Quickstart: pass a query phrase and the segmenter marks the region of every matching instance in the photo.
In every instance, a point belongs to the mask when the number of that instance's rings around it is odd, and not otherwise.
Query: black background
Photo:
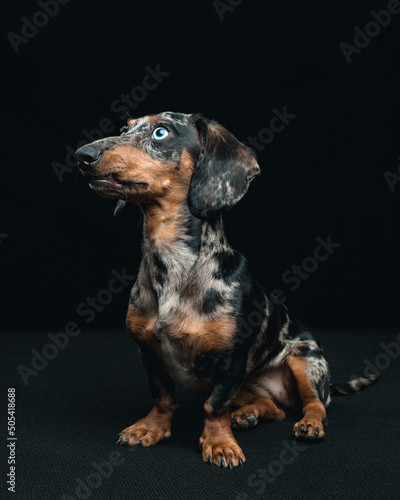
[[[170,73],[130,114],[135,117],[164,111],[199,112],[220,122],[242,140],[268,126],[274,108],[298,115],[258,156],[263,175],[255,180],[244,200],[225,217],[229,242],[248,257],[259,280],[271,289],[280,288],[285,292],[287,304],[306,325],[332,327],[398,327],[399,237],[400,183],[392,193],[383,175],[387,170],[398,174],[400,89],[399,44],[400,15],[392,16],[391,23],[347,64],[339,45],[342,41],[353,43],[355,25],[362,29],[372,18],[369,10],[386,8],[387,1],[245,1],[219,18],[211,0],[202,2],[80,2],[72,0],[16,53],[4,35],[3,90],[5,128],[3,132],[1,216],[0,233],[9,235],[0,243],[2,299],[1,329],[53,329],[77,318],[76,306],[108,286],[112,269],[136,274],[140,258],[141,219],[138,207],[130,206],[113,219],[114,202],[103,200],[90,191],[76,172],[66,173],[60,183],[51,165],[56,161],[65,164],[66,146],[74,148],[83,139],[82,130],[98,128],[100,120],[110,118],[117,131],[125,122],[109,108],[112,102],[142,82],[148,66]],[[281,281],[284,272],[313,254],[317,237],[328,237],[342,245],[294,292]],[[5,33],[21,33],[23,15],[30,20],[39,9],[37,2],[6,2],[3,7]],[[124,289],[87,327],[123,327],[129,288]]]
[[[211,1],[105,2],[71,0],[15,54],[6,34],[20,34],[24,16],[31,20],[40,9],[36,0],[2,2],[4,55],[2,61],[3,130],[0,211],[1,354],[3,402],[0,409],[6,413],[6,387],[16,387],[17,465],[17,498],[50,499],[76,496],[76,480],[89,481],[96,463],[104,463],[116,451],[123,461],[90,497],[98,499],[125,498],[290,499],[310,500],[347,498],[397,499],[399,376],[398,310],[400,182],[392,193],[384,177],[385,171],[400,175],[399,113],[400,109],[400,13],[347,64],[339,43],[353,43],[354,27],[362,29],[372,18],[370,11],[385,9],[389,0],[244,0],[220,19]],[[90,190],[76,171],[64,174],[60,183],[51,165],[66,162],[66,147],[73,148],[104,119],[110,119],[117,132],[124,122],[111,108],[111,103],[143,82],[147,69],[158,67],[169,74],[130,114],[135,117],[166,111],[199,112],[218,121],[243,141],[269,125],[274,108],[297,115],[258,155],[262,175],[253,182],[247,196],[224,218],[230,243],[248,257],[257,278],[271,289],[282,289],[289,307],[322,341],[335,383],[371,369],[382,376],[379,382],[356,397],[335,398],[328,412],[329,424],[326,440],[321,446],[310,445],[271,482],[254,482],[256,475],[269,470],[291,439],[291,431],[299,416],[290,413],[284,422],[260,425],[251,431],[234,433],[248,460],[245,466],[229,472],[202,463],[197,441],[203,425],[203,397],[178,388],[176,413],[170,440],[132,455],[128,448],[115,446],[115,435],[145,415],[152,405],[146,374],[137,356],[137,346],[123,329],[130,285],[89,322],[77,314],[77,307],[107,288],[114,271],[135,275],[139,266],[142,221],[138,207],[128,206],[114,219],[114,201],[101,199]],[[281,280],[284,273],[313,255],[318,239],[329,237],[341,246],[293,291]],[[32,361],[53,346],[47,333],[62,331],[73,320],[83,332],[77,337],[58,336],[69,344],[39,367]],[[36,369],[26,382],[19,372],[21,366]],[[4,441],[1,478],[9,471]],[[7,432],[5,413],[0,420]]]

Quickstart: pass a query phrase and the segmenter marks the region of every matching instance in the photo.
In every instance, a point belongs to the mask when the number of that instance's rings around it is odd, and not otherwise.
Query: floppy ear
[[[198,116],[194,116],[201,143],[201,150],[191,181],[188,198],[189,208],[196,217],[203,219],[208,219],[218,214],[225,212],[237,204],[247,191],[251,180],[261,172],[257,163],[255,155],[250,149],[240,142],[229,132],[215,121],[211,121]]]

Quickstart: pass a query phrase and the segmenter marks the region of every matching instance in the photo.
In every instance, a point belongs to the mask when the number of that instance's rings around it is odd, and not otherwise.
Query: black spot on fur
[[[165,276],[167,275],[167,268],[165,264],[158,254],[154,253],[156,254],[153,254],[153,261],[155,269],[155,278],[157,282],[161,285],[163,285]]]
[[[218,279],[222,279],[228,285],[230,285],[237,280],[241,273],[245,270],[246,264],[245,258],[238,252],[221,251],[213,254],[214,259],[217,261],[218,267],[214,274],[214,278]]]
[[[227,352],[221,357],[214,371],[214,379],[215,385],[214,390],[210,399],[210,403],[214,411],[217,412],[223,408],[227,401],[232,399],[239,389],[245,375],[246,362],[247,356],[247,349],[234,349]]]
[[[190,219],[186,225],[185,231],[188,238],[186,241],[186,243],[193,252],[197,254],[199,250],[201,243],[201,221],[195,217],[191,215]]]
[[[217,307],[222,304],[222,298],[221,294],[215,289],[211,288],[205,292],[203,300],[202,308],[204,313],[207,314],[214,312]]]
[[[194,362],[193,371],[195,376],[200,379],[206,378],[212,375],[213,371],[215,367],[218,362],[219,357],[213,354],[207,353],[197,355]]]

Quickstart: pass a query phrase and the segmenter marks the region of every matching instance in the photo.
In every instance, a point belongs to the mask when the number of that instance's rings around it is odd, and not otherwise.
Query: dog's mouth
[[[89,187],[95,190],[107,189],[118,190],[123,190],[130,187],[141,188],[147,187],[147,184],[142,182],[125,181],[119,180],[114,174],[110,174],[106,176],[91,176],[87,177]]]

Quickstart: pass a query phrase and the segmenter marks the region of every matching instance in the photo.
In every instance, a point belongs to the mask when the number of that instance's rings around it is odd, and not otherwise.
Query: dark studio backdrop
[[[398,499],[398,448],[397,444],[399,359],[400,205],[400,0],[235,0],[112,2],[73,0],[6,1],[2,3],[3,38],[2,79],[3,122],[0,187],[1,382],[0,429],[4,429],[0,475],[5,494],[11,465],[6,459],[16,452],[16,498],[35,500],[200,498],[241,500],[254,499]],[[197,442],[203,427],[204,396],[177,388],[177,408],[170,440],[142,450],[115,445],[117,433],[145,416],[154,403],[133,341],[124,329],[129,293],[141,259],[142,218],[138,206],[128,206],[114,219],[115,201],[102,199],[90,190],[74,166],[72,154],[78,146],[104,136],[117,134],[128,118],[168,111],[196,113],[217,121],[256,150],[262,174],[253,181],[245,198],[224,217],[229,242],[249,259],[255,277],[277,295],[322,341],[334,383],[365,373],[382,374],[379,382],[356,397],[336,397],[328,411],[329,426],[324,444],[315,446],[292,440],[292,429],[300,417],[291,411],[283,421],[234,434],[248,461],[231,472],[203,464]],[[16,441],[7,439],[11,431],[7,413],[16,419]],[[67,326],[75,321],[82,334]],[[115,279],[123,283],[115,293]],[[17,443],[14,451],[5,444]]]
[[[390,1],[308,1],[155,2],[70,2],[63,3],[47,20],[36,13],[43,10],[37,2],[6,2],[4,7],[3,112],[2,181],[0,243],[2,299],[1,329],[47,330],[60,328],[73,319],[86,328],[123,327],[130,285],[110,300],[106,291],[114,273],[136,274],[139,265],[142,222],[138,207],[128,206],[117,219],[113,217],[114,201],[103,200],[90,191],[71,165],[71,151],[87,137],[116,134],[125,122],[125,111],[134,117],[166,111],[199,112],[220,122],[240,139],[254,145],[262,171],[243,200],[224,218],[230,243],[247,256],[258,279],[271,289],[279,289],[286,303],[306,325],[326,327],[398,327],[400,164],[399,122],[400,100],[399,38],[400,14],[378,14]],[[87,300],[99,294],[105,305],[92,316]],[[330,246],[329,253],[317,250],[321,241]]]

